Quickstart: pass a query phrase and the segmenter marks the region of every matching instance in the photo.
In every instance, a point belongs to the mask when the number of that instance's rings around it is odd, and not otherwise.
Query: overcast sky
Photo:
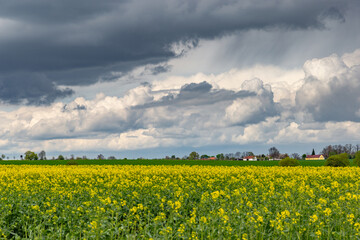
[[[169,0],[87,1],[0,0],[0,152],[12,157],[30,150],[37,152],[44,150],[51,156],[62,153],[93,157],[100,153],[120,157],[161,157],[174,154],[181,157],[194,150],[211,155],[223,152],[252,151],[256,153],[267,153],[270,147],[275,146],[282,152],[310,153],[313,147],[319,152],[327,144],[360,143],[360,0],[306,0],[302,1],[286,0],[205,0],[187,1]]]

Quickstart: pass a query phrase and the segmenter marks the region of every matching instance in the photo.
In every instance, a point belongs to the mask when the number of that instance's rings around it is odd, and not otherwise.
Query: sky
[[[310,153],[314,147],[317,153],[328,144],[360,144],[360,14],[360,0],[305,0],[301,1],[289,0],[147,0],[105,1],[83,0],[75,1],[14,0],[10,1],[0,0],[0,153],[17,158],[27,150],[38,152],[45,150],[49,158],[58,154],[95,157],[99,154],[121,158],[156,158],[174,155],[182,157],[193,151],[210,155],[248,151],[267,154],[270,147],[275,146],[283,153]]]

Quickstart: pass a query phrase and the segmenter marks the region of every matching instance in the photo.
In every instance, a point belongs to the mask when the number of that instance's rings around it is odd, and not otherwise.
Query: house
[[[325,160],[324,156],[322,154],[320,155],[307,155],[305,159],[306,160]]]
[[[257,161],[257,160],[256,156],[245,156],[247,157],[243,157],[243,161]]]

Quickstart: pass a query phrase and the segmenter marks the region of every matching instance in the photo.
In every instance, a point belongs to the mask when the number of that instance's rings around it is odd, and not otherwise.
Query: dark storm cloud
[[[75,92],[68,88],[64,89],[60,89],[52,82],[43,75],[37,74],[14,74],[16,75],[6,76],[0,77],[0,94],[1,98],[5,103],[16,104],[39,105],[46,105],[51,103],[57,99],[66,97],[71,95]]]
[[[159,75],[158,74],[167,72],[171,70],[171,66],[167,64],[162,64],[164,65],[158,65],[154,67],[146,69],[148,70],[152,73],[151,74],[155,75]]]
[[[100,80],[112,80],[113,78],[100,78],[109,72],[114,71],[126,72],[137,66],[164,62],[182,53],[182,49],[175,53],[170,48],[171,44],[181,41],[193,43],[200,38],[212,38],[236,31],[277,27],[284,27],[288,29],[319,28],[323,27],[322,21],[327,18],[343,20],[344,9],[350,1],[315,1],[310,0],[289,2],[269,1],[255,1],[245,5],[237,1],[167,1],[163,0],[135,1],[58,1],[31,0],[25,1],[12,0],[14,1],[0,1],[0,77],[13,76],[13,80],[2,80],[0,99],[6,102],[18,103],[25,99],[32,104],[52,101],[58,97],[70,95],[70,90],[63,91],[56,89],[55,85],[88,85]],[[34,76],[37,74],[43,75],[45,79],[23,78],[24,75]],[[153,75],[169,69],[159,67],[154,69]],[[26,84],[31,84],[32,88],[16,89]],[[11,91],[12,95],[3,93]],[[21,72],[21,76],[16,75]]]
[[[183,95],[197,93],[207,93],[211,90],[212,86],[212,85],[204,81],[205,82],[197,83],[193,83],[187,84],[182,87],[181,88],[180,92],[180,96]]]
[[[219,90],[209,91],[212,89],[212,85],[204,81],[205,82],[187,84],[183,86],[178,94],[169,94],[163,97],[158,101],[151,102],[143,105],[136,106],[135,109],[148,108],[166,106],[178,107],[191,106],[211,105],[217,103],[227,101],[231,101],[240,98],[244,98],[252,96],[256,96],[256,93],[247,91],[240,91],[236,92],[234,91],[221,89]]]
[[[332,7],[328,9],[327,9],[321,14],[320,18],[327,19],[327,18],[340,21],[341,22],[345,22],[345,17],[343,15],[337,8]]]

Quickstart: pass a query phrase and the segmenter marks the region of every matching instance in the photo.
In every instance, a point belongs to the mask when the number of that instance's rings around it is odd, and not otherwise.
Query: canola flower
[[[155,239],[360,239],[360,168],[330,168],[300,167],[290,168],[268,167],[176,166],[25,166],[6,165],[0,167],[0,239]]]

